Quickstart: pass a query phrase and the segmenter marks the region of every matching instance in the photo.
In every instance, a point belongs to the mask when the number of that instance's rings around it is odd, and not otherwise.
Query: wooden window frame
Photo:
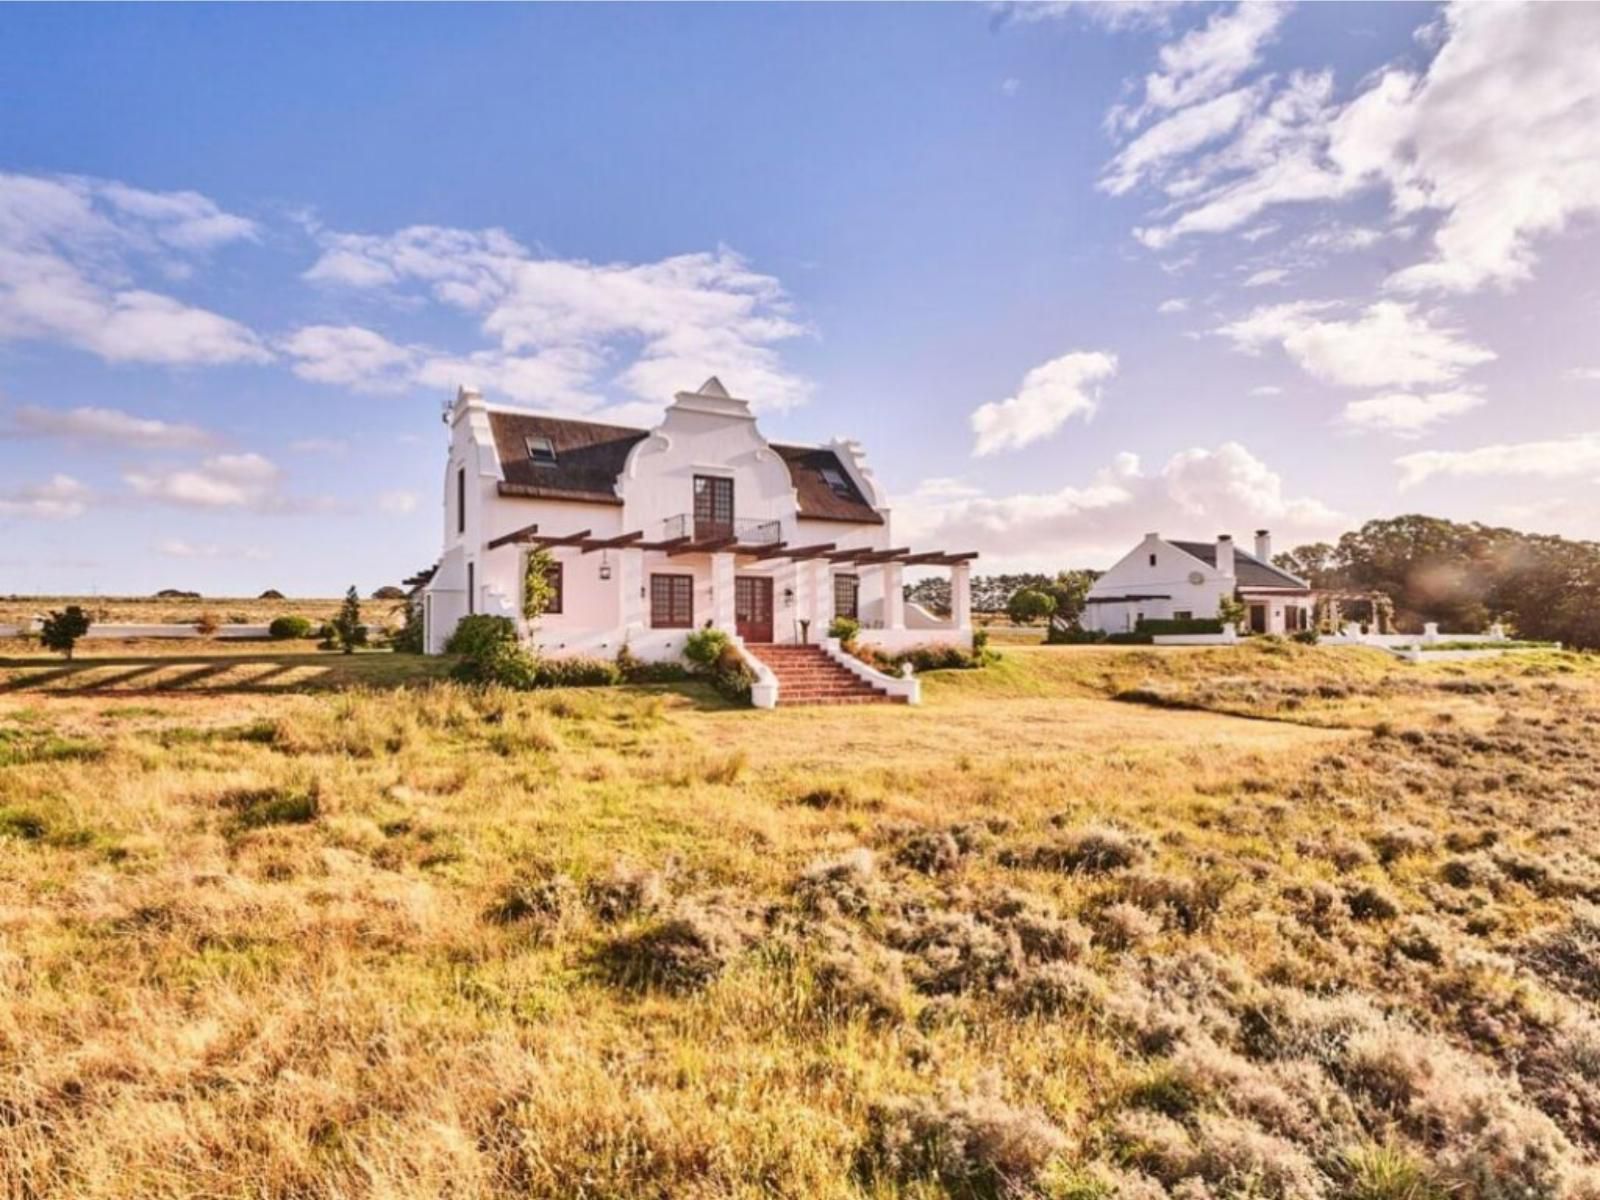
[[[692,574],[676,573],[651,573],[650,578],[650,627],[654,629],[692,629],[694,625],[694,596],[695,578]],[[663,606],[658,596],[658,588],[664,585],[668,589]],[[685,606],[680,615],[679,600],[685,601]]]
[[[546,578],[553,590],[552,599],[543,612],[547,615],[562,615],[564,607],[564,564],[558,560],[552,560],[546,573]]]
[[[847,573],[835,573],[833,577],[833,592],[834,616],[855,620],[860,620],[860,579],[858,575]],[[849,612],[840,606],[840,588],[842,584],[849,585],[850,599]]]
[[[697,474],[693,478],[693,510],[694,538],[732,536],[736,516],[734,478],[726,476]],[[718,514],[725,507],[725,516]]]
[[[527,435],[524,440],[529,461],[533,466],[553,468],[558,465],[557,453],[550,437],[542,435]]]
[[[475,607],[476,595],[475,562],[469,561],[467,565],[467,607],[468,615],[474,615],[476,611]]]

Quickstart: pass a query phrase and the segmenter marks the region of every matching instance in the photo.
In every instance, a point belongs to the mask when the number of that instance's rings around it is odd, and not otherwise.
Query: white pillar
[[[812,611],[812,575],[803,562],[791,562],[784,573],[793,592],[793,605],[786,611],[783,637],[779,637],[775,630],[775,635],[780,641],[789,636],[797,642],[801,640],[800,621],[810,619]]]
[[[883,625],[886,630],[904,630],[903,565],[896,562],[882,564],[880,569],[883,593]]]
[[[971,566],[967,561],[951,565],[950,577],[951,619],[956,630],[969,630],[971,626]]]
[[[711,564],[711,587],[712,609],[710,617],[714,626],[731,634],[736,631],[735,586],[735,559],[732,554],[715,553],[710,556]]]
[[[809,562],[813,593],[813,614],[812,637],[818,644],[825,638],[834,618],[834,596],[831,565],[827,559],[816,559]]]
[[[624,548],[618,552],[618,563],[616,575],[619,601],[619,621],[624,631],[624,635],[645,628],[645,589],[643,564],[644,550]]]

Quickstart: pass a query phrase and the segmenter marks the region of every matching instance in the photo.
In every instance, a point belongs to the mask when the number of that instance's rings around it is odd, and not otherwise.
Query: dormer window
[[[821,476],[835,494],[847,498],[853,498],[854,490],[850,483],[837,468],[830,466],[824,466],[820,468]]]
[[[525,444],[530,462],[535,466],[546,467],[554,467],[558,463],[552,440],[546,436],[530,435],[525,438]]]

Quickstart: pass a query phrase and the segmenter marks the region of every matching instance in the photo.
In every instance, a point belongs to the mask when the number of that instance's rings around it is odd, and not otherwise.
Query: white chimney
[[[1272,546],[1270,531],[1263,529],[1255,531],[1255,556],[1259,561],[1271,564]]]
[[[1231,535],[1223,534],[1217,537],[1215,552],[1215,565],[1217,570],[1222,576],[1231,578],[1235,575],[1234,554],[1234,548]]]

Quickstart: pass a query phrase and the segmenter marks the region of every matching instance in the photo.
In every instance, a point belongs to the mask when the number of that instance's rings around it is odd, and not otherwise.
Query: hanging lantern
[[[609,581],[612,576],[612,570],[609,558],[609,551],[604,551],[599,569],[599,577],[601,581]]]

